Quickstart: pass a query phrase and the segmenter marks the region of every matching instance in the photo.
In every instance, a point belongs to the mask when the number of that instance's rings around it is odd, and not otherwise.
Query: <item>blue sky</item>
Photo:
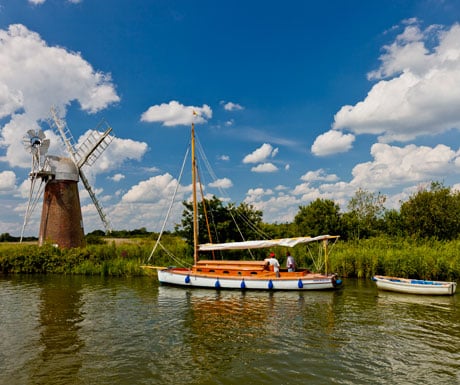
[[[27,130],[42,128],[51,142],[49,154],[64,155],[62,144],[47,123],[52,105],[57,107],[78,142],[104,118],[111,124],[116,138],[96,163],[86,173],[115,229],[145,228],[158,232],[176,182],[188,139],[194,110],[198,137],[218,180],[205,179],[205,192],[239,204],[244,201],[263,211],[265,222],[291,222],[300,207],[318,198],[333,199],[345,210],[347,202],[359,188],[387,195],[387,208],[397,207],[421,186],[435,180],[457,189],[460,176],[460,25],[460,2],[447,0],[409,1],[260,1],[34,0],[0,0],[0,233],[20,234],[29,190],[30,155],[23,148],[22,139]],[[85,232],[104,228],[86,191],[81,191]],[[38,234],[39,206],[25,231],[29,236]],[[189,181],[182,181],[179,199],[189,199]],[[180,206],[171,223],[179,221]]]

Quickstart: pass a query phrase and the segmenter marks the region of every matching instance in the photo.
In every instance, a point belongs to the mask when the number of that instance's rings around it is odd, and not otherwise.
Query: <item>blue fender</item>
[[[298,282],[298,288],[301,289],[303,288],[303,283],[301,279],[299,279]]]
[[[270,279],[268,283],[268,289],[273,289],[274,286],[272,280]]]
[[[190,277],[188,274],[185,279],[185,283],[188,284],[190,283]]]
[[[216,280],[215,284],[215,288],[218,289],[221,287],[219,280]]]
[[[246,285],[244,279],[241,281],[240,287],[241,289],[245,289],[246,287]]]

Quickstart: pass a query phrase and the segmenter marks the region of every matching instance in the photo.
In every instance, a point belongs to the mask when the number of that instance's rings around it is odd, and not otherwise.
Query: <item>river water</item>
[[[460,294],[450,297],[424,297],[378,292],[371,280],[344,280],[344,288],[337,291],[317,292],[251,292],[186,289],[159,286],[150,278],[112,278],[61,276],[0,276],[0,384],[111,384],[358,384],[460,384]]]

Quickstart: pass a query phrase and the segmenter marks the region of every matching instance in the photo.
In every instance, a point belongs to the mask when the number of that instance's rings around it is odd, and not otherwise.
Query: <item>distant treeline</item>
[[[21,240],[20,237],[17,237],[13,236],[8,233],[3,233],[1,234],[0,235],[0,242],[18,242]],[[30,237],[23,237],[23,241],[27,242],[32,241],[36,241],[38,240],[37,237],[32,237],[28,236]]]
[[[215,196],[198,204],[199,230],[199,243],[236,241],[242,240],[241,233],[246,240],[266,238],[278,238],[300,236],[315,236],[323,234],[340,235],[342,240],[356,240],[384,236],[408,237],[415,239],[455,240],[460,236],[460,193],[437,182],[432,182],[428,188],[421,188],[400,205],[399,209],[389,209],[385,208],[386,196],[361,189],[357,190],[347,205],[347,211],[343,212],[337,203],[328,199],[317,199],[306,205],[301,205],[292,222],[280,223],[264,223],[263,212],[244,202],[237,206],[233,203],[226,204]],[[192,204],[183,201],[184,209],[181,220],[169,234],[184,238],[190,246],[193,238],[192,217]],[[114,230],[108,235],[112,238],[157,238],[157,233],[148,231],[146,227],[132,230]],[[107,234],[101,230],[96,230],[86,235],[87,244],[98,244]],[[16,242],[20,239],[5,233],[0,235],[0,242]],[[209,220],[209,231],[206,227],[205,212]],[[37,240],[33,236],[23,240]]]
[[[115,238],[124,238],[157,237],[159,233],[152,232],[148,232],[144,226],[143,228],[131,230],[114,230],[110,232],[110,237]],[[98,239],[106,237],[107,234],[101,230],[96,230],[91,232],[86,235],[86,239],[88,243],[101,243]],[[11,235],[8,233],[2,233],[0,236],[0,242],[20,242],[20,237]],[[23,237],[22,241],[27,242],[38,241],[38,238],[33,236],[29,236],[27,237]]]

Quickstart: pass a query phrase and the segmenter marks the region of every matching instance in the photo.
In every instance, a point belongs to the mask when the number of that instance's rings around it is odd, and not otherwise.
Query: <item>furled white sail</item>
[[[338,236],[324,235],[313,237],[303,237],[287,238],[268,240],[256,240],[239,242],[219,243],[211,243],[203,244],[199,245],[199,251],[227,250],[238,250],[247,249],[264,248],[268,248],[276,246],[293,247],[299,244],[330,239],[338,238]]]

